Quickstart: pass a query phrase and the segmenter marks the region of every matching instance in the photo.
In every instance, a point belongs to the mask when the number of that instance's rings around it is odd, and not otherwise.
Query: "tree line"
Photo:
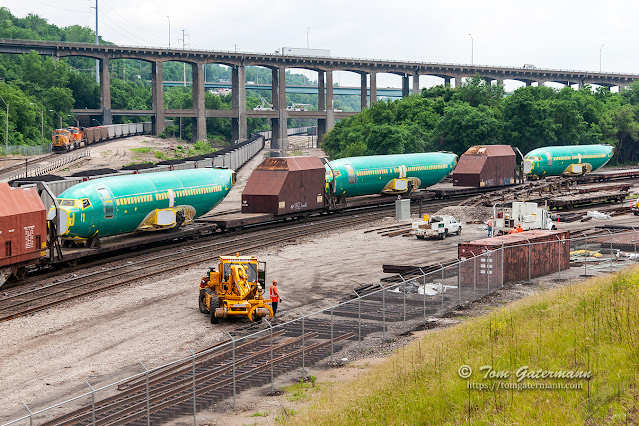
[[[367,155],[407,153],[446,150],[461,155],[472,145],[505,144],[519,148],[523,154],[538,147],[553,145],[610,144],[616,148],[613,163],[620,164],[636,163],[639,159],[639,82],[634,82],[616,94],[605,88],[594,90],[588,84],[577,90],[567,87],[560,89],[548,87],[522,87],[505,97],[502,85],[491,85],[478,76],[466,80],[459,88],[439,86],[423,89],[420,94],[399,100],[378,102],[360,114],[338,122],[335,127],[324,139],[323,148],[331,158]]]

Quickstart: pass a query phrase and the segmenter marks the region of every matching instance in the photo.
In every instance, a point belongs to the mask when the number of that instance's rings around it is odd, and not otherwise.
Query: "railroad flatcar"
[[[235,181],[235,174],[232,170],[208,168],[167,172],[106,177],[83,182],[68,189],[57,197],[60,214],[56,222],[59,236],[64,240],[80,242],[88,241],[90,246],[99,246],[99,238],[138,231],[146,231],[176,228],[208,212],[221,202],[228,193]],[[49,212],[49,219],[55,218],[55,206]]]
[[[443,152],[427,153],[384,155],[344,158],[331,161],[326,164],[327,184],[329,195],[338,198],[377,194],[400,194],[409,192],[415,189],[429,187],[443,180],[454,168],[457,163],[457,155]]]
[[[523,166],[523,170],[526,175],[539,178],[547,176],[578,176],[603,167],[612,157],[614,153],[614,148],[610,145],[593,145],[553,146],[537,148],[524,156]]]

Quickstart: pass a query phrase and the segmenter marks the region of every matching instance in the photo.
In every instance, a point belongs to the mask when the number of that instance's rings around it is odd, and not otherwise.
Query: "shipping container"
[[[242,213],[267,213],[279,215],[322,208],[324,204],[325,178],[325,168],[319,157],[275,157],[264,160],[252,173],[242,194]]]
[[[20,264],[31,262],[45,256],[47,236],[46,211],[37,189],[32,187],[20,188],[12,188],[6,183],[0,183],[0,198],[4,202],[0,204],[0,267],[1,271],[0,284],[1,286],[7,277],[16,273]]]
[[[500,186],[514,184],[516,175],[516,155],[511,146],[507,145],[483,145],[470,147],[461,157],[452,174],[453,182],[453,186],[481,187]]]
[[[570,231],[531,230],[523,232],[458,244],[458,259],[463,262],[460,267],[461,283],[470,284],[485,285],[490,282],[491,284],[501,284],[503,270],[503,283],[516,282],[554,273],[569,268],[570,256]]]

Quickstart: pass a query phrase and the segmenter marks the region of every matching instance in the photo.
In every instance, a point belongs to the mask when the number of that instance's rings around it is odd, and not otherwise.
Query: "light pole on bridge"
[[[472,34],[469,33],[468,35],[470,36],[471,40],[471,66],[474,65],[474,40]]]
[[[602,50],[604,46],[605,45],[601,45],[600,47],[599,62],[599,71],[601,74],[602,70]]]
[[[170,18],[167,14],[168,24],[168,48],[171,49],[171,25]]]

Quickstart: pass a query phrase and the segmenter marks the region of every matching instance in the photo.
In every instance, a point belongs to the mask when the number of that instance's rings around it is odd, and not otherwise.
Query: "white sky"
[[[264,0],[215,1],[205,0],[99,0],[99,32],[102,38],[117,44],[168,47],[170,16],[171,47],[181,45],[182,30],[186,31],[187,48],[211,50],[232,50],[269,53],[281,47],[306,47],[308,36],[310,48],[330,49],[330,56],[471,64],[471,44],[474,64],[482,65],[521,66],[525,63],[544,68],[599,71],[600,61],[603,72],[639,73],[639,57],[636,53],[636,18],[639,14],[639,2],[626,0],[606,2],[587,0],[579,2],[562,0],[533,2],[497,0],[490,2],[471,0],[444,1],[414,0],[392,2],[377,0],[308,1]],[[61,27],[77,24],[95,29],[95,0],[2,0],[0,4],[19,17],[34,13]],[[337,73],[335,81],[343,85],[359,85],[359,77],[350,73]],[[401,86],[400,77],[380,74],[377,86]],[[442,83],[441,79],[421,77],[421,87]],[[307,71],[308,76],[315,79],[315,74]]]

